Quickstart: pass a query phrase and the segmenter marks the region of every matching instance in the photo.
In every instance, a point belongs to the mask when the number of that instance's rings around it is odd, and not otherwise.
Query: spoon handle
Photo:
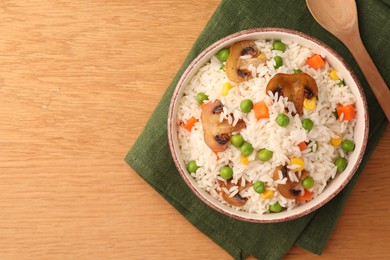
[[[368,53],[362,42],[360,37],[356,37],[354,41],[345,42],[358,64],[377,99],[385,114],[389,122],[390,120],[390,91],[388,87],[375,65]]]

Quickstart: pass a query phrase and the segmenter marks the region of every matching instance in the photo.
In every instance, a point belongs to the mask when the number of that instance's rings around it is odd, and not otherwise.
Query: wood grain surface
[[[219,3],[217,0],[111,1],[42,1],[28,1],[3,0],[0,4],[0,239],[0,259],[230,259],[228,254],[193,226],[125,164],[123,158],[134,142],[198,36]],[[389,187],[390,183],[390,130],[388,126],[381,140],[353,192],[321,258],[297,247],[292,248],[285,259],[390,259]]]

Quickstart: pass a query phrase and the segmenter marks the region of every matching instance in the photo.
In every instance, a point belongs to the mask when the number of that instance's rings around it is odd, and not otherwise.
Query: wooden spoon
[[[357,10],[355,0],[306,0],[307,5],[310,12],[318,23],[344,43],[348,48],[357,62],[366,78],[381,106],[388,120],[390,121],[390,91],[364,46],[361,39],[358,26]]]

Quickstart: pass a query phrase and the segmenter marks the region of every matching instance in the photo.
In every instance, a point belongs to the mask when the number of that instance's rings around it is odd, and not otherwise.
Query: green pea
[[[339,157],[334,161],[334,163],[337,167],[337,171],[340,172],[342,172],[346,169],[347,165],[347,160],[345,158]]]
[[[341,145],[342,149],[347,152],[351,152],[355,149],[355,145],[353,141],[349,140],[344,140]]]
[[[241,101],[240,105],[241,111],[245,113],[249,113],[252,110],[253,106],[253,102],[249,99],[245,99]]]
[[[233,170],[229,166],[225,166],[220,169],[220,175],[223,179],[227,180],[231,178],[232,178],[233,174]]]
[[[305,130],[309,131],[312,130],[313,126],[314,126],[314,122],[310,119],[308,118],[306,118],[302,120],[302,126]]]
[[[308,189],[312,188],[314,185],[314,179],[310,176],[308,177],[306,177],[302,182],[302,184],[303,188]]]
[[[195,173],[197,170],[199,168],[194,160],[192,160],[188,163],[187,168],[188,172],[191,173]]]
[[[280,202],[276,202],[275,204],[269,206],[269,208],[270,212],[277,213],[282,211],[283,209],[283,207],[278,203]]]
[[[280,41],[277,41],[273,42],[273,48],[274,50],[285,51],[286,47],[286,45]]]
[[[275,63],[275,64],[274,68],[276,69],[282,66],[283,65],[283,61],[282,57],[278,56],[276,56],[274,57]]]
[[[206,100],[208,100],[208,96],[203,92],[199,92],[196,96],[197,103],[200,105]]]
[[[221,49],[217,54],[218,59],[223,62],[227,61],[228,58],[230,53],[228,49],[224,48],[225,49]]]
[[[244,139],[241,134],[234,134],[236,135],[232,135],[230,140],[233,146],[237,147],[237,148],[241,147],[244,142]]]
[[[271,159],[273,155],[273,152],[265,148],[263,149],[261,149],[258,154],[258,159],[263,162],[265,162]]]
[[[337,84],[339,87],[343,87],[345,84],[344,80],[340,80]]]
[[[302,70],[298,69],[294,69],[293,73],[294,71],[294,74],[296,74],[302,73]]]
[[[281,113],[276,117],[276,121],[279,126],[285,127],[289,124],[290,120],[288,116],[286,114],[282,113]]]
[[[264,183],[260,181],[256,181],[253,185],[253,188],[255,192],[259,193],[263,193],[265,191],[265,187]]]
[[[250,143],[246,142],[245,142],[241,145],[240,150],[241,154],[244,156],[249,156],[253,151],[253,147]]]

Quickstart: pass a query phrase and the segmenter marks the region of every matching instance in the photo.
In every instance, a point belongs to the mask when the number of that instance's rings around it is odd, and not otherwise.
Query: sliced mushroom
[[[246,75],[247,76],[251,75],[252,71],[250,68],[252,64],[252,67],[256,67],[256,68],[261,64],[265,62],[260,58],[250,58],[248,59],[239,59],[238,62],[238,72],[240,76],[241,74],[239,73],[242,73]]]
[[[205,142],[209,148],[215,152],[222,152],[226,150],[229,144],[231,133],[240,130],[246,126],[243,120],[239,120],[235,126],[230,125],[226,120],[220,121],[220,114],[223,110],[223,106],[220,100],[216,100],[213,102],[208,102],[205,106],[202,112],[201,117],[204,133],[204,138]]]
[[[249,70],[250,65],[256,67],[267,60],[264,58],[258,57],[260,53],[255,43],[251,41],[241,41],[233,44],[230,48],[230,53],[228,59],[226,63],[225,69],[227,76],[230,81],[238,83],[246,81],[251,75],[251,70]],[[242,59],[239,57],[251,54],[252,58],[246,59]]]
[[[231,179],[230,179],[225,182],[218,180],[218,182],[221,188],[225,188],[229,190],[231,188],[234,186],[238,186],[238,188],[239,192],[232,197],[230,197],[230,195],[226,193],[222,190],[222,198],[228,203],[233,206],[239,207],[243,206],[247,202],[247,198],[244,198],[238,193],[245,189],[251,186],[253,184],[249,182],[247,182],[245,186],[241,186],[241,180],[238,181],[236,185],[231,182]]]
[[[294,199],[301,195],[303,191],[303,187],[302,187],[301,183],[305,178],[309,176],[309,172],[305,170],[303,170],[299,179],[299,182],[292,182],[288,177],[288,169],[286,165],[282,166],[279,166],[274,172],[273,180],[278,180],[279,178],[279,170],[283,173],[283,178],[287,178],[287,180],[286,184],[278,184],[277,191],[284,197],[290,199]]]
[[[309,75],[305,73],[291,74],[278,73],[271,79],[267,85],[266,89],[266,93],[270,91],[275,94],[277,91],[280,96],[288,97],[289,101],[293,102],[295,106],[296,110],[299,115],[303,115],[303,103],[305,98],[310,99],[318,96],[318,88],[316,83],[314,79]]]

